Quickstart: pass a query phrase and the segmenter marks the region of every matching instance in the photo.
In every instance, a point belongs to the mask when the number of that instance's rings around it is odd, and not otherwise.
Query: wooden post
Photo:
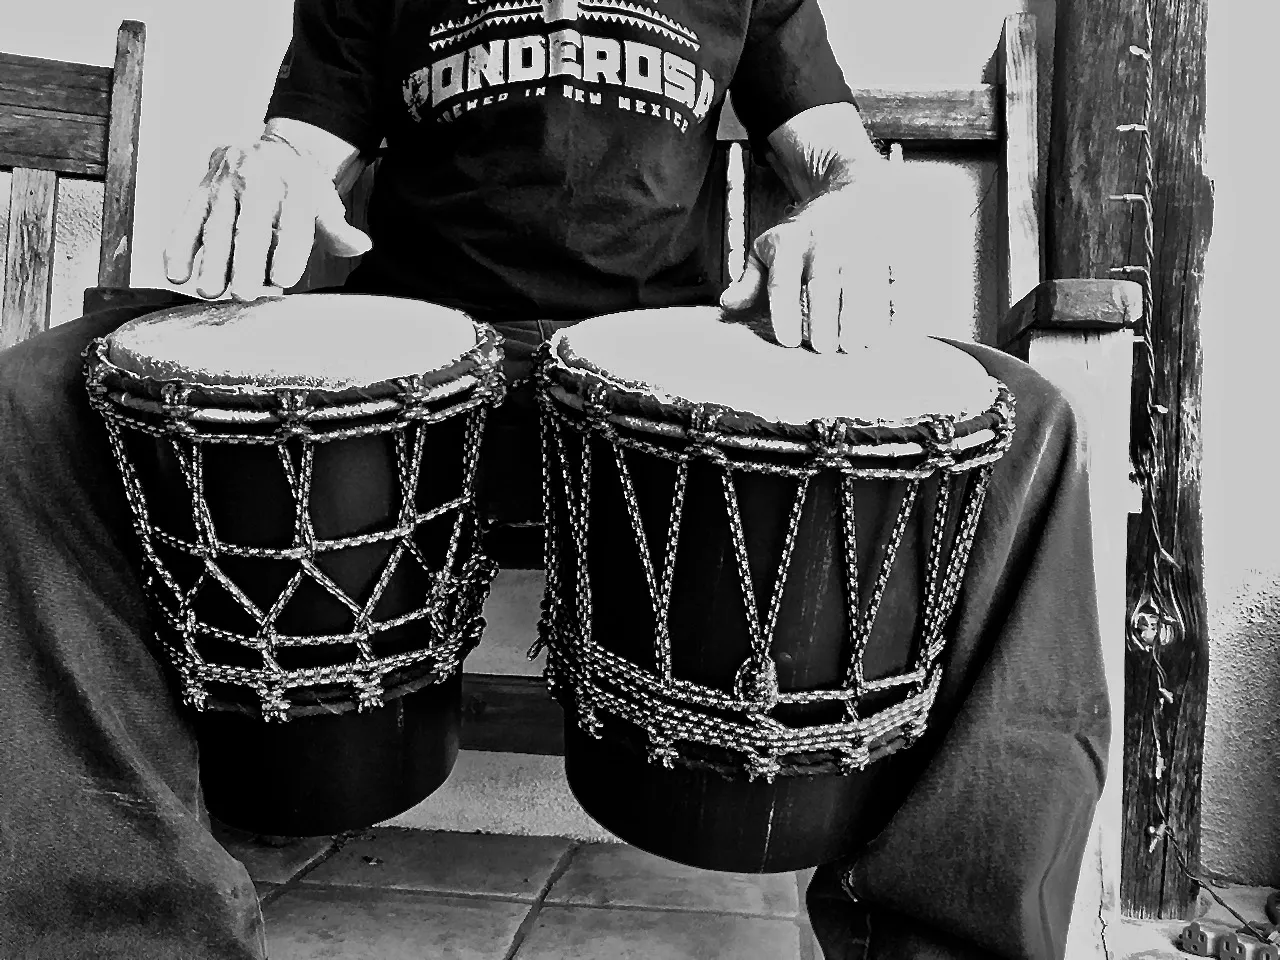
[[[145,25],[136,21],[124,21],[118,32],[110,101],[110,110],[104,179],[104,194],[99,275],[98,284],[102,287],[128,287],[131,268],[137,162],[141,113],[144,51],[146,34]]]
[[[1047,207],[1048,276],[1145,278],[1141,271],[1116,272],[1123,267],[1149,268],[1151,304],[1145,324],[1152,350],[1150,371],[1140,344],[1136,363],[1132,430],[1135,462],[1149,463],[1151,480],[1141,514],[1131,519],[1128,537],[1125,697],[1123,769],[1109,772],[1123,778],[1121,910],[1134,917],[1187,917],[1194,906],[1196,885],[1179,867],[1179,851],[1190,869],[1198,868],[1201,770],[1207,679],[1207,614],[1202,566],[1200,294],[1212,215],[1212,188],[1204,170],[1206,0],[1059,0]],[[1151,201],[1152,253],[1146,253],[1144,197]],[[1143,611],[1165,620],[1156,630],[1144,630]]]
[[[12,173],[4,276],[0,280],[0,350],[8,347],[48,329],[54,263],[54,246],[57,200],[57,175],[54,170],[15,168]]]
[[[998,56],[1004,101],[1004,160],[998,172],[1002,182],[1001,211],[1005,231],[1006,271],[1004,279],[1005,293],[1001,307],[1005,310],[1035,289],[1042,279],[1043,247],[1039,199],[1041,195],[1040,144],[1038,129],[1036,31],[1034,15],[1022,13],[1006,17]]]

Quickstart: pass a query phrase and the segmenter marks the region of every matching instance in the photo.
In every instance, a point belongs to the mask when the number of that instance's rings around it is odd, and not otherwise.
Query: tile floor
[[[755,876],[706,872],[683,867],[621,844],[581,843],[559,838],[502,836],[378,828],[343,838],[309,838],[272,846],[222,827],[217,834],[227,849],[247,866],[262,899],[271,960],[422,960],[598,960],[820,960],[800,905],[808,873]]]
[[[248,868],[263,901],[271,960],[730,960],[822,960],[801,908],[808,873],[760,876],[714,873],[679,866],[620,843],[582,843],[566,839],[441,832],[381,827],[340,838],[310,838],[272,844],[220,827],[218,838]],[[1184,922],[1127,920],[1107,930],[1108,960],[1188,960],[1175,944]],[[1267,888],[1236,887],[1218,888],[1219,895],[1251,922],[1263,922]],[[1240,926],[1227,911],[1202,895],[1202,921],[1229,930]]]

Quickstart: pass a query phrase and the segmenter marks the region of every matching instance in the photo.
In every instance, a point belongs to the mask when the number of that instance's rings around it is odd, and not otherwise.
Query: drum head
[[[478,344],[477,325],[463,312],[415,300],[352,294],[309,294],[266,299],[248,303],[228,301],[195,304],[158,312],[128,322],[107,338],[109,360],[125,372],[158,381],[175,380],[198,384],[343,390],[446,368]]]
[[[963,421],[992,409],[1000,386],[975,358],[948,344],[921,335],[894,335],[855,353],[817,354],[805,348],[785,349],[766,341],[745,325],[728,322],[716,307],[678,307],[625,312],[584,321],[558,333],[552,348],[567,365],[590,371],[625,388],[651,394],[657,401],[718,405],[774,423],[802,426],[820,419],[839,418],[874,425],[910,424],[930,415],[947,415]]]

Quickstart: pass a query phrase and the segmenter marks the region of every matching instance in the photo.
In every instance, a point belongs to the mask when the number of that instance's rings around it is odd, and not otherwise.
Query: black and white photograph
[[[1269,71],[1280,11],[1241,0],[42,0],[0,9],[0,960],[1280,960],[1280,498],[1275,491],[1277,198]]]

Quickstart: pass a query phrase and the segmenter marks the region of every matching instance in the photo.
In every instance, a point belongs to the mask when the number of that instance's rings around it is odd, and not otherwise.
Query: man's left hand
[[[820,194],[800,206],[776,226],[762,234],[750,248],[742,276],[724,291],[720,304],[728,311],[763,309],[765,296],[775,338],[782,346],[795,347],[806,341],[815,352],[824,353],[843,348],[846,352],[871,342],[887,327],[889,319],[889,265],[879,208],[883,194],[865,180]]]

